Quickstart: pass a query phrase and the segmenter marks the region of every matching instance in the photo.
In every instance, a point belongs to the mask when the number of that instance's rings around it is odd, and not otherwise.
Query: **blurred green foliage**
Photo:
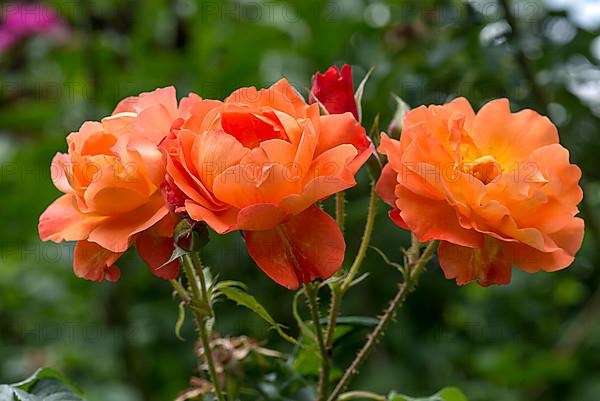
[[[491,1],[432,1],[309,0],[298,2],[158,0],[53,0],[45,3],[59,11],[72,27],[68,41],[59,45],[44,37],[30,38],[0,55],[0,167],[0,383],[16,382],[41,366],[51,366],[65,373],[94,400],[128,401],[172,399],[186,387],[197,363],[192,351],[193,325],[187,321],[181,332],[187,341],[179,341],[173,333],[178,309],[169,285],[151,276],[132,253],[119,262],[124,274],[118,283],[94,284],[74,278],[70,266],[72,246],[40,243],[36,233],[37,217],[57,195],[48,168],[53,153],[66,150],[64,138],[84,121],[107,115],[121,98],[161,86],[176,85],[181,96],[192,90],[205,97],[222,98],[239,86],[267,86],[284,75],[305,94],[312,74],[333,64],[351,63],[357,83],[371,66],[376,67],[364,95],[365,126],[379,113],[385,126],[393,116],[395,102],[389,93],[394,92],[412,106],[442,102],[464,95],[477,107],[493,97],[509,97],[517,110],[528,106],[549,114],[561,131],[561,139],[584,172],[586,240],[573,266],[558,273],[529,275],[516,270],[510,287],[481,288],[475,284],[457,288],[433,263],[353,386],[381,393],[396,390],[404,394],[428,395],[446,386],[458,386],[473,401],[559,400],[594,401],[600,393],[600,271],[596,267],[600,238],[594,215],[600,213],[600,120],[600,44],[597,29],[576,26],[580,11],[548,10],[543,2],[533,0],[510,3],[517,30],[507,26],[498,3]],[[247,257],[238,233],[219,238],[213,235],[203,258],[221,278],[244,281],[279,322],[295,328],[290,310],[293,294],[269,281]],[[393,294],[398,273],[370,251],[364,266],[372,275],[349,295],[342,311],[348,315],[375,316]],[[282,351],[291,351],[264,323],[244,309],[218,303],[216,330],[225,335],[248,334]],[[363,170],[359,185],[348,192],[347,238],[349,261],[358,245],[366,212],[369,179]],[[394,227],[381,207],[372,243],[400,261],[400,247],[408,244],[408,234]],[[335,355],[336,367],[346,366],[364,337],[365,331],[356,330]]]

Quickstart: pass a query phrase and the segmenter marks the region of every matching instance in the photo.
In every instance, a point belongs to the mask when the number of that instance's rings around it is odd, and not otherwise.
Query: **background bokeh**
[[[169,285],[151,276],[133,254],[125,256],[119,283],[91,283],[75,278],[70,265],[72,246],[40,243],[36,229],[38,216],[57,195],[48,167],[55,152],[66,150],[65,137],[85,120],[106,116],[122,97],[173,84],[181,97],[191,90],[205,97],[222,98],[239,86],[267,86],[284,75],[306,94],[311,74],[334,64],[351,63],[357,83],[371,66],[376,67],[364,94],[365,127],[379,114],[385,127],[395,111],[391,91],[413,106],[442,102],[464,95],[477,107],[493,97],[509,97],[516,109],[530,107],[550,116],[560,130],[561,140],[584,172],[586,240],[572,267],[559,273],[530,275],[515,270],[510,286],[483,288],[473,284],[458,288],[433,262],[362,372],[354,387],[385,393],[393,389],[412,395],[428,395],[449,384],[461,387],[471,400],[590,401],[600,397],[600,271],[597,267],[600,232],[595,217],[600,211],[600,4],[592,0],[458,1],[309,0],[305,1],[82,0],[46,1],[61,21],[58,27],[33,30],[0,47],[0,350],[0,383],[17,381],[41,366],[55,366],[86,391],[92,401],[170,400],[186,387],[197,363],[192,353],[193,325],[188,321],[183,329],[184,343],[173,334],[178,309]],[[204,258],[220,277],[244,281],[280,322],[295,330],[290,311],[292,294],[267,279],[247,258],[239,236],[234,233],[211,241]],[[364,267],[372,275],[347,297],[343,313],[355,316],[375,316],[394,293],[398,273],[370,251]],[[216,330],[225,335],[249,334],[282,351],[291,350],[249,312],[219,303]],[[359,243],[367,205],[368,178],[362,171],[359,185],[349,191],[347,234],[349,261]],[[382,205],[373,242],[395,260],[401,260],[400,247],[407,245],[408,236],[390,223]],[[357,332],[335,358],[340,367],[349,360],[366,332]],[[3,20],[14,10],[2,4]],[[507,5],[513,18],[503,18]],[[25,3],[39,12],[39,3]]]

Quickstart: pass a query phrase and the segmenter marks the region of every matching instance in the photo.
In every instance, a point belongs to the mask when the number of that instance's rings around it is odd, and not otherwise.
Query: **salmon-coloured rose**
[[[68,153],[58,153],[52,161],[52,174],[56,187],[64,194],[48,207],[40,217],[39,232],[42,240],[61,241],[77,241],[74,256],[74,269],[77,276],[94,281],[117,280],[121,272],[115,264],[116,260],[135,243],[139,253],[154,274],[164,278],[175,278],[178,273],[177,261],[158,269],[167,260],[173,251],[172,235],[175,218],[164,201],[160,189],[165,177],[165,158],[157,145],[169,132],[173,123],[184,116],[197,97],[193,96],[183,99],[178,110],[174,87],[169,87],[123,100],[117,107],[112,115],[97,122],[85,122],[78,132],[71,133],[67,138]]]
[[[396,208],[389,213],[398,225],[412,231],[420,241],[440,240],[438,256],[446,277],[455,279],[459,285],[476,279],[482,285],[509,283],[513,264],[526,272],[553,271],[570,266],[582,242],[585,222],[576,216],[583,193],[578,183],[581,177],[580,169],[569,162],[569,152],[560,145],[556,127],[546,118],[531,110],[511,113],[508,100],[504,99],[488,102],[476,115],[467,100],[461,98],[443,106],[420,107],[406,114],[400,141],[393,140],[383,134],[379,151],[387,155],[389,162],[385,167],[377,187],[380,196]]]
[[[316,99],[323,105],[329,114],[339,114],[349,112],[358,120],[358,111],[355,99],[352,75],[352,69],[350,65],[346,64],[340,69],[336,66],[332,66],[324,73],[317,72],[312,78],[312,86],[309,99],[312,103]]]
[[[340,268],[345,248],[343,237],[334,220],[314,204],[331,195],[355,185],[354,175],[372,152],[372,146],[364,130],[350,113],[321,116],[317,104],[308,105],[286,80],[281,80],[268,89],[243,88],[235,92],[223,102],[208,100],[198,102],[190,109],[190,116],[161,144],[167,155],[168,194],[179,212],[185,212],[194,220],[205,222],[218,233],[243,230],[249,253],[261,268],[276,282],[291,289],[318,277],[327,278]]]

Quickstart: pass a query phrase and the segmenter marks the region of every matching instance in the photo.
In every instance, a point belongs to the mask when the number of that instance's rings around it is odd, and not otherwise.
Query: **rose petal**
[[[327,279],[341,267],[345,251],[345,242],[340,230],[334,219],[317,207],[313,206],[297,216],[293,216],[274,229],[266,231],[244,231],[244,235],[250,255],[262,270],[277,283],[290,289],[295,289],[300,285],[311,281],[317,278]]]
[[[160,236],[155,230],[151,229],[145,231],[136,238],[136,248],[141,258],[146,264],[150,272],[159,277],[167,280],[179,277],[179,258],[165,265],[163,264],[168,261],[173,253],[174,249],[174,242],[172,237],[166,237]]]
[[[95,243],[86,241],[78,241],[75,247],[73,261],[75,275],[81,278],[92,281],[100,282],[106,279],[110,281],[117,281],[120,277],[120,271],[114,263],[123,254],[118,252],[112,252]]]

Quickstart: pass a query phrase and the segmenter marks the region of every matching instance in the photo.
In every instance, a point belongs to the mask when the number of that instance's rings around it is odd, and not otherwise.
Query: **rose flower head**
[[[340,69],[336,66],[332,66],[324,73],[317,72],[312,78],[312,87],[310,93],[309,100],[312,104],[316,99],[326,109],[329,114],[340,114],[346,112],[350,112],[358,120],[358,111],[355,99],[352,75],[352,69],[350,65],[346,64]]]
[[[135,244],[140,255],[154,274],[164,278],[175,278],[178,273],[178,261],[162,266],[169,258],[173,250],[172,234],[175,218],[164,201],[160,189],[165,177],[165,157],[157,146],[196,97],[185,98],[178,109],[174,88],[170,87],[123,100],[117,107],[112,115],[97,122],[85,122],[80,129],[67,137],[68,153],[59,153],[53,158],[51,172],[55,186],[64,194],[50,205],[40,217],[39,232],[42,240],[63,241],[77,241],[74,254],[74,269],[77,276],[94,281],[117,280],[121,274],[114,262],[129,248]]]
[[[379,151],[388,156],[388,162],[377,185],[377,193],[395,208],[389,214],[396,224],[413,232],[420,241],[439,240],[438,257],[446,277],[455,279],[459,285],[474,280],[483,286],[509,283],[513,265],[527,272],[559,270],[570,265],[582,242],[585,222],[576,216],[583,194],[579,184],[581,172],[577,165],[570,164],[568,151],[560,145],[557,130],[550,120],[529,109],[511,114],[508,99],[490,101],[476,114],[466,99],[461,98],[442,106],[419,107],[406,115],[400,140],[392,140],[383,133]]]
[[[341,267],[345,248],[344,239],[335,221],[314,203],[355,185],[354,175],[372,152],[372,147],[363,128],[350,113],[320,116],[318,104],[309,105],[284,78],[267,89],[243,88],[234,92],[223,102],[208,100],[199,101],[191,108],[189,116],[161,145],[167,155],[167,180],[174,185],[168,192],[178,212],[187,214],[196,221],[203,221],[220,234],[242,229],[250,255],[268,276],[278,283],[291,289],[316,278],[327,278]],[[181,193],[186,198],[181,202]]]

